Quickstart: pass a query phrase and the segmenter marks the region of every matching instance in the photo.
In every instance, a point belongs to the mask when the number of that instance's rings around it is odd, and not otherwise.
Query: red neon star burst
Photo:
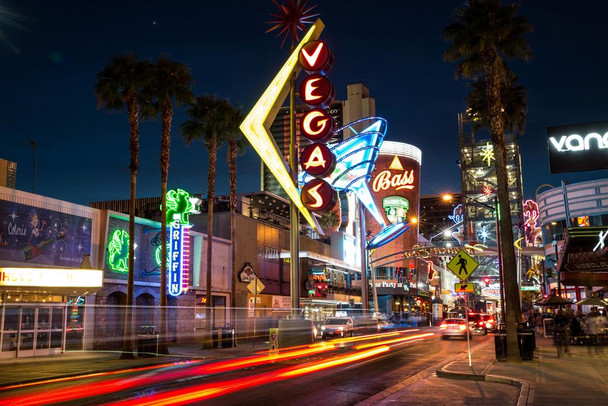
[[[289,36],[291,40],[299,41],[299,31],[304,31],[305,26],[314,22],[311,20],[320,14],[311,12],[317,5],[308,6],[308,0],[287,0],[286,4],[281,4],[276,0],[272,0],[275,5],[279,8],[279,12],[270,14],[275,19],[267,23],[274,24],[271,28],[266,31],[267,33],[278,29],[277,37],[282,37],[281,48]]]

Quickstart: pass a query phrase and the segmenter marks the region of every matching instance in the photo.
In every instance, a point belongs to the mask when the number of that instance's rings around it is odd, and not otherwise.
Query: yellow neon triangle
[[[404,169],[398,157],[399,156],[395,156],[389,168],[389,169],[394,170],[399,170],[403,171]]]

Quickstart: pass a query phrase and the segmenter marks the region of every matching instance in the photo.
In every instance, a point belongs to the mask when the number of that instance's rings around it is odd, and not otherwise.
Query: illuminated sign
[[[599,240],[595,247],[594,246],[593,251],[597,251],[599,249],[604,249],[605,245],[605,239],[607,235],[608,237],[608,230],[607,230],[604,232],[600,231],[598,237],[599,235]]]
[[[405,171],[400,174],[398,173],[393,175],[390,169],[382,172],[374,179],[372,188],[376,192],[383,190],[387,190],[392,187],[394,190],[409,189],[414,189],[414,171]]]
[[[7,268],[0,268],[0,286],[19,287],[48,287],[59,288],[63,287],[68,288],[100,288],[103,284],[103,270],[85,269],[41,268]]]
[[[316,177],[323,177],[332,172],[335,166],[335,157],[327,145],[320,143],[315,143],[306,147],[302,152],[300,159],[302,167],[309,175]]]
[[[409,202],[406,198],[399,196],[391,196],[385,197],[382,201],[382,205],[386,215],[388,219],[392,224],[405,221],[406,219],[407,212],[409,208]]]
[[[108,254],[107,259],[109,268],[114,271],[124,273],[128,272],[129,237],[129,235],[127,231],[121,229],[117,229],[112,233],[108,247]]]
[[[313,179],[305,184],[302,190],[302,201],[309,210],[316,211],[329,211],[336,205],[336,193],[329,183],[321,179]]]
[[[311,106],[317,106],[326,107],[333,102],[335,95],[334,87],[328,79],[328,78],[320,74],[313,74],[304,79],[301,84],[299,89],[300,91],[300,96],[305,103]]]
[[[526,243],[533,246],[536,242],[537,238],[539,238],[542,231],[538,226],[537,228],[537,223],[539,216],[539,211],[537,203],[531,200],[527,200],[523,206],[523,212],[525,221],[524,224],[524,230]]]
[[[274,139],[269,133],[269,129],[289,91],[288,81],[293,74],[297,75],[302,66],[298,64],[298,56],[304,44],[310,41],[318,39],[325,25],[318,19],[311,27],[300,43],[296,46],[286,62],[240,125],[240,129],[287,194],[292,202],[296,205],[308,223],[322,234],[320,228],[308,209],[303,204],[300,199],[300,194],[287,169],[289,167],[280,153],[277,149]]]
[[[300,129],[302,134],[312,141],[323,142],[331,137],[334,127],[334,120],[325,109],[312,109],[305,113],[300,120]]]
[[[491,161],[495,159],[493,148],[493,146],[488,143],[487,141],[486,146],[484,146],[480,147],[482,151],[481,153],[482,157],[482,161],[487,161],[487,164],[489,168],[491,165]]]
[[[186,292],[188,287],[190,242],[189,235],[189,215],[199,213],[198,206],[201,202],[200,199],[192,197],[189,193],[181,189],[169,190],[166,195],[167,207],[167,224],[170,225],[169,233],[168,256],[167,266],[168,278],[167,288],[170,295],[177,296]]]
[[[606,158],[606,150],[608,147],[608,121],[604,121],[547,128],[548,134],[548,145],[550,168],[550,173],[582,171],[608,168],[608,161]]]
[[[448,215],[448,217],[453,223],[458,224],[463,222],[464,220],[464,213],[463,206],[462,204],[458,204],[453,210],[453,211],[452,215]]]
[[[310,41],[303,46],[299,55],[299,63],[306,71],[311,72],[327,73],[331,69],[333,62],[333,55],[327,46],[321,41]]]
[[[177,296],[183,293],[187,290],[189,267],[189,226],[177,222],[170,227],[169,246],[168,277],[167,289],[169,294],[173,296]]]

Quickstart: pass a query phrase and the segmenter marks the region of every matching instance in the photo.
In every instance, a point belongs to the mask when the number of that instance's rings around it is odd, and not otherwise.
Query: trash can
[[[219,341],[221,337],[220,334],[220,329],[215,327],[216,326],[212,326],[212,347],[214,348],[218,348],[219,344]]]
[[[141,326],[137,329],[136,333],[137,349],[138,356],[143,357],[152,357],[158,355],[158,350],[159,334],[156,329],[156,326],[147,325],[145,326]]]
[[[507,357],[507,335],[504,333],[499,333],[497,332],[494,336],[495,345],[495,349],[496,359],[499,361],[506,361]]]
[[[221,333],[219,334],[221,342],[221,347],[224,348],[231,348],[236,346],[235,341],[235,330],[230,324],[226,324],[222,329],[220,329]]]
[[[517,332],[518,338],[518,343],[520,355],[523,360],[533,360],[534,352],[534,332],[527,330],[519,331]]]

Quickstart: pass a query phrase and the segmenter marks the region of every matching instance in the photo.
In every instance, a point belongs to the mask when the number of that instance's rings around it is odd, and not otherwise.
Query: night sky
[[[129,198],[129,129],[126,114],[97,111],[94,90],[96,75],[117,52],[131,52],[140,57],[155,59],[163,55],[190,66],[196,82],[195,94],[214,93],[250,109],[289,54],[272,33],[265,34],[271,13],[277,9],[270,0],[213,1],[71,1],[0,0],[0,157],[18,163],[17,190],[33,191],[31,139],[39,143],[36,193],[85,205],[92,201]],[[443,53],[449,44],[440,37],[458,1],[415,1],[387,2],[352,0],[318,1],[317,9],[326,26],[322,36],[335,54],[335,64],[328,76],[336,88],[337,99],[346,99],[346,84],[363,82],[376,100],[377,114],[389,120],[388,140],[410,143],[422,149],[422,194],[459,191],[457,114],[465,109],[466,82],[454,80],[454,64],[442,62]],[[534,54],[531,62],[513,62],[509,65],[520,77],[520,83],[529,89],[528,125],[521,141],[525,197],[533,197],[537,186],[548,183],[557,186],[562,179],[571,182],[607,177],[608,170],[549,175],[546,126],[608,120],[607,33],[608,3],[602,0],[569,1],[527,0],[519,11],[535,25],[535,31],[527,37]],[[185,117],[183,108],[174,117],[169,186],[206,194],[207,153],[200,141],[185,147],[178,130]],[[161,126],[159,120],[141,125],[138,197],[158,196],[160,192],[160,170],[158,164]],[[259,189],[259,159],[251,147],[239,161],[238,192],[252,192]],[[228,193],[227,168],[224,148],[218,154],[217,194]],[[6,14],[7,9],[19,15]]]

